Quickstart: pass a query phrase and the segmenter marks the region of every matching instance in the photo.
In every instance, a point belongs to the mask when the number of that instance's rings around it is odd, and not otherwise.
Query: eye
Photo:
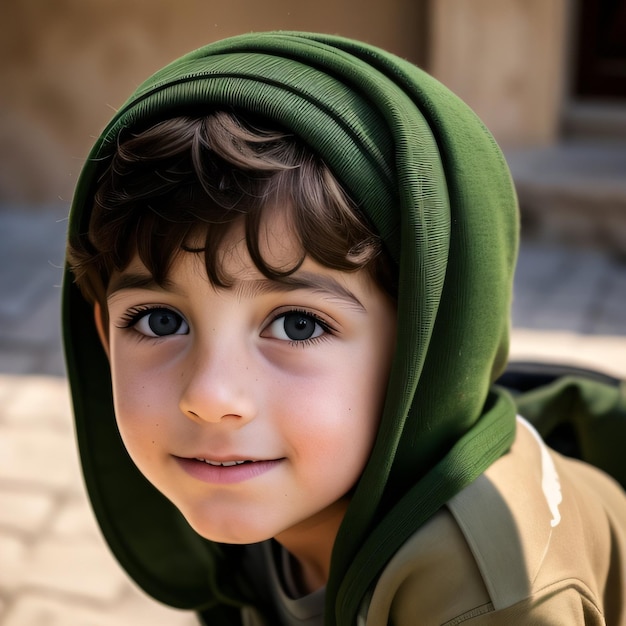
[[[156,308],[138,312],[133,318],[127,326],[133,326],[136,331],[144,335],[151,337],[161,337],[178,334],[186,334],[190,331],[187,322],[177,313],[169,309],[163,308]]]
[[[328,326],[312,315],[307,313],[296,311],[292,311],[279,315],[268,327],[268,334],[278,339],[296,342],[311,340],[321,336],[329,330]]]

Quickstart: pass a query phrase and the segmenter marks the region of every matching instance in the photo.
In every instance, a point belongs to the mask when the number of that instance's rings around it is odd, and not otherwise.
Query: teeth
[[[217,462],[206,459],[201,458],[197,458],[194,460],[200,461],[213,466],[231,467],[236,465],[240,465],[246,463],[246,461],[235,461],[221,462]]]

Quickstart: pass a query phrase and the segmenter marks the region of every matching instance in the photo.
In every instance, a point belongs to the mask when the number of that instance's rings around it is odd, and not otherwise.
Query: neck
[[[274,538],[290,553],[295,562],[294,571],[298,579],[298,585],[304,594],[308,594],[326,585],[329,576],[332,551],[337,532],[348,504],[348,500],[342,500],[335,503],[313,518],[299,526],[288,529]]]

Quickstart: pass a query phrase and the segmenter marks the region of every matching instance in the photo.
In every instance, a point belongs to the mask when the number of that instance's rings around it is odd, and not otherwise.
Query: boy
[[[499,149],[474,115],[443,87],[406,62],[371,47],[333,36],[272,32],[228,39],[187,55],[148,80],[114,118],[97,143],[79,181],[71,215],[64,315],[66,351],[83,467],[95,513],[112,550],[131,576],[152,596],[174,606],[194,609],[206,624],[368,624],[626,624],[626,499],[620,487],[600,471],[550,452],[529,424],[516,418],[512,396],[493,384],[506,363],[511,285],[517,242],[517,202]]]

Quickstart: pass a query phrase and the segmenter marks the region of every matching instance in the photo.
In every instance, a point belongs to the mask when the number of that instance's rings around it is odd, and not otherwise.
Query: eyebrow
[[[238,297],[252,297],[268,293],[286,293],[299,290],[308,290],[318,294],[330,296],[364,312],[365,308],[358,298],[352,292],[330,276],[303,271],[296,274],[282,277],[278,280],[262,279],[238,281],[233,287]]]
[[[286,293],[299,290],[308,290],[318,294],[330,296],[360,310],[364,311],[365,307],[355,295],[331,276],[302,271],[295,275],[281,277],[279,281],[266,278],[250,280],[236,281],[233,286],[226,289],[232,289],[239,298],[250,298],[260,295],[272,293]],[[107,298],[120,291],[133,289],[157,291],[169,291],[183,296],[182,292],[173,281],[167,279],[161,284],[157,283],[152,275],[144,273],[123,273],[112,278],[107,291]]]
[[[106,292],[107,299],[115,293],[119,291],[136,289],[158,291],[169,291],[178,292],[173,282],[167,279],[164,280],[162,284],[157,283],[153,276],[149,274],[139,273],[124,273],[113,277],[110,282]]]

